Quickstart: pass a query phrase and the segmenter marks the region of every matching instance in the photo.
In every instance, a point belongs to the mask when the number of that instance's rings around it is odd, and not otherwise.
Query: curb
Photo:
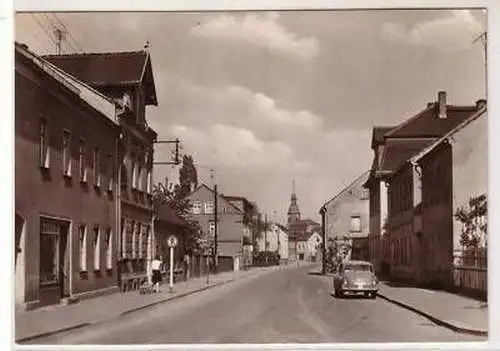
[[[488,336],[488,330],[476,329],[458,326],[447,321],[438,318],[428,313],[418,309],[415,307],[392,298],[390,298],[378,292],[377,296],[387,301],[416,313],[428,319],[434,323],[441,326],[445,327],[451,330],[459,333],[472,335],[479,336]]]
[[[164,303],[174,300],[200,292],[230,283],[240,278],[245,278],[249,277],[253,275],[258,272],[248,274],[246,277],[238,277],[228,280],[220,282],[200,288],[189,291],[157,301],[138,307],[127,310],[124,311],[104,319],[90,322],[86,322],[67,327],[62,328],[51,331],[46,332],[25,337],[15,340],[15,343],[23,343],[31,341],[37,339],[54,335],[65,332],[71,331],[82,328],[110,321],[116,318],[127,315],[131,313],[145,309]]]

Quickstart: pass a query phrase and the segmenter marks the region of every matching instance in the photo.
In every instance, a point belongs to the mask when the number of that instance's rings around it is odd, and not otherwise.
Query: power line
[[[55,44],[57,47],[57,43],[55,40],[45,27],[43,23],[36,15],[32,14],[32,16],[35,20],[39,26],[47,36],[51,42]]]
[[[72,36],[69,30],[63,22],[54,15],[56,14],[50,13],[54,16],[53,20],[48,14],[44,13],[43,15],[50,24],[54,30],[57,39],[59,54],[62,47],[62,42],[65,41],[70,48],[75,52],[80,51],[84,51],[77,48],[78,45],[74,45],[71,41],[65,39],[69,38],[68,37],[77,43],[75,39]],[[58,24],[55,24],[57,20]]]
[[[54,19],[65,29],[68,34],[69,38],[73,41],[76,47],[76,50],[73,46],[73,49],[75,49],[75,51],[79,51],[83,52],[84,51],[77,40],[75,39],[71,33],[71,32],[67,27],[57,15],[56,13],[51,13]]]

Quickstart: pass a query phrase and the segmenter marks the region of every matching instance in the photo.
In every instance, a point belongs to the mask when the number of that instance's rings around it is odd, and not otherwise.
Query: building
[[[413,157],[423,150],[427,148],[472,116],[477,112],[477,106],[454,106],[446,104],[446,92],[439,92],[437,103],[430,103],[426,110],[408,120],[385,135],[387,146],[383,155],[382,166],[388,175],[387,181],[389,186],[387,232],[386,238],[388,243],[387,260],[389,266],[390,276],[396,279],[418,281],[424,279],[420,264],[416,260],[418,247],[414,233],[418,233],[420,224],[414,215],[415,209],[418,205],[418,194],[421,190],[416,182],[418,175],[413,174],[415,170],[403,166]],[[452,178],[441,179],[439,191],[447,191],[452,185]],[[404,146],[402,138],[411,138],[411,142]],[[451,221],[453,213],[442,213]],[[448,166],[444,163],[440,167],[440,173]]]
[[[121,140],[119,156],[120,171],[118,175],[118,195],[120,199],[118,211],[120,240],[118,265],[120,285],[127,285],[128,281],[148,277],[153,254],[148,248],[154,248],[153,227],[152,187],[153,144],[158,135],[148,126],[146,116],[146,107],[158,105],[150,54],[146,49],[140,51],[74,54],[45,56],[45,59],[114,100],[122,106],[119,122],[121,129]]]
[[[288,260],[291,261],[311,259],[319,259],[317,252],[315,236],[312,235],[316,233],[320,237],[322,243],[323,241],[320,234],[322,232],[320,224],[310,219],[301,219],[301,215],[295,190],[295,182],[293,182],[293,186],[288,213],[288,224],[287,229],[289,242],[288,245]],[[321,248],[318,249],[321,255]]]
[[[244,214],[242,210],[236,205],[229,201],[221,194],[217,194],[217,229],[218,267],[219,271],[234,270],[239,270],[242,255],[243,245],[243,238],[246,232],[245,226],[243,222]],[[215,191],[202,183],[187,196],[192,205],[191,218],[199,223],[205,236],[209,241],[213,242],[216,230],[215,213]]]
[[[271,222],[267,231],[265,231],[261,234],[257,240],[257,248],[258,252],[263,252],[267,250],[269,252],[277,252],[280,257],[280,261],[284,263],[288,262],[289,249],[288,244],[288,236],[286,227],[278,223]],[[265,244],[267,239],[267,245]]]
[[[317,262],[321,260],[321,253],[322,239],[321,235],[319,231],[313,231],[311,232],[307,232],[298,236],[297,234],[295,243],[296,247],[296,252],[295,254],[299,261]]]
[[[118,108],[112,100],[29,50],[27,46],[15,43],[15,282],[16,308],[31,309],[41,306],[73,301],[116,289],[117,275],[116,253],[118,248],[117,193],[117,158],[120,136],[118,121]]]
[[[346,259],[363,260],[369,260],[368,249],[369,217],[369,192],[363,186],[369,176],[370,171],[366,171],[362,175],[358,177],[331,199],[324,204],[320,212],[324,218],[323,220],[326,240],[335,240],[338,242],[348,241],[346,243],[351,249]]]
[[[438,92],[438,101],[429,103],[426,108],[394,128],[382,128],[374,129],[372,148],[375,154],[371,174],[365,185],[370,191],[371,234],[369,239],[370,251],[376,269],[388,274],[398,252],[402,251],[401,247],[410,247],[403,240],[399,239],[400,233],[410,231],[411,218],[408,214],[408,204],[412,203],[406,197],[390,191],[388,185],[394,174],[406,161],[447,133],[464,121],[476,112],[476,106],[460,106],[448,105],[446,101],[446,92]],[[393,210],[392,217],[396,216],[396,211],[402,222],[397,224],[397,229],[393,226],[388,230],[391,205]],[[391,195],[393,199],[393,204],[389,203]],[[405,275],[405,273],[397,274],[395,275]]]
[[[399,200],[397,196],[391,197],[395,205],[391,212],[391,217],[395,223],[390,223],[394,233],[394,253],[390,272],[401,279],[414,280],[421,284],[430,284],[451,287],[454,283],[453,272],[454,254],[463,250],[460,244],[462,225],[454,216],[455,211],[462,206],[467,206],[470,199],[487,193],[487,173],[488,165],[487,142],[487,119],[485,102],[481,100],[477,102],[477,110],[461,123],[429,146],[411,158],[397,171],[391,184],[391,189],[404,189]],[[410,219],[404,222],[406,226],[404,231],[397,229],[405,210]],[[478,245],[485,247],[484,235]],[[479,219],[485,221],[485,216]]]

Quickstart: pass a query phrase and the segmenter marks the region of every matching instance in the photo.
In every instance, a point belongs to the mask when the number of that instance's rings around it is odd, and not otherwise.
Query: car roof
[[[372,265],[371,263],[367,261],[355,260],[352,260],[344,262],[344,266],[346,264],[361,264]]]

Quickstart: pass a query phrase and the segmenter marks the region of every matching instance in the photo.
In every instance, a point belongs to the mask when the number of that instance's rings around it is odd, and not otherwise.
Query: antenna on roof
[[[60,55],[61,53],[62,42],[65,40],[66,36],[66,31],[65,31],[58,28],[54,30],[54,32],[56,39],[56,51],[57,55]]]
[[[150,44],[149,40],[147,40],[144,46],[144,49],[147,50],[150,48]]]

